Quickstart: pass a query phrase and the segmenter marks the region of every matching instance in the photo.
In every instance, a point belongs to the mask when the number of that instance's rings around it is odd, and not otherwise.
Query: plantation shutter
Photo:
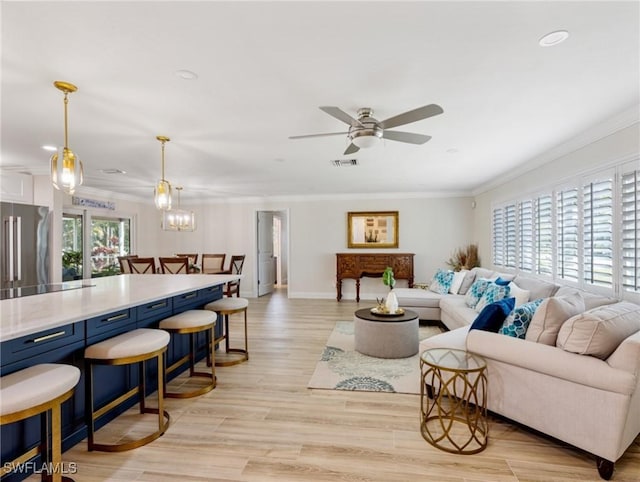
[[[533,201],[527,200],[521,202],[518,206],[518,242],[519,246],[518,257],[518,268],[523,271],[529,272],[533,272]]]
[[[579,258],[579,225],[578,192],[578,188],[572,188],[566,190],[557,192],[556,207],[557,249],[557,263],[556,274],[559,278],[578,282]]]
[[[583,276],[586,283],[606,287],[613,287],[613,178],[586,183],[583,187],[583,248],[584,270]]]
[[[622,252],[622,290],[629,292],[640,292],[640,169],[622,174],[621,191],[622,234],[621,238]]]
[[[507,267],[516,268],[516,244],[517,240],[516,219],[516,204],[512,204],[505,207],[505,266]]]
[[[492,224],[493,234],[493,264],[497,266],[504,266],[504,217],[502,208],[495,208],[493,211],[493,220]]]
[[[553,234],[552,211],[552,195],[545,195],[537,198],[535,202],[535,239],[536,267],[535,272],[538,274],[551,276],[553,268]]]

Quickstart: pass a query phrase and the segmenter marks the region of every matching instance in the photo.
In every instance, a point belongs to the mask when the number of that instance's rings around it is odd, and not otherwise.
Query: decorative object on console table
[[[413,287],[414,273],[413,265],[414,263],[414,253],[336,253],[336,279],[337,301],[342,300],[342,279],[352,279],[356,280],[356,301],[360,302],[360,278],[365,277],[380,277],[389,266],[393,271],[395,279],[407,279],[409,288]]]
[[[399,237],[398,233],[399,225],[399,215],[398,211],[387,211],[383,212],[348,212],[348,220],[347,227],[348,237],[347,244],[348,248],[398,248],[399,244]]]

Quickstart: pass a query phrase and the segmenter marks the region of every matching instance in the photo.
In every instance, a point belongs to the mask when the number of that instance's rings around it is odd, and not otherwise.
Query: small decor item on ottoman
[[[385,305],[389,313],[393,314],[397,312],[398,308],[398,303],[397,299],[396,294],[392,291],[390,291],[386,299]],[[382,278],[384,284],[389,287],[390,290],[392,290],[395,285],[395,280],[392,267],[387,267],[383,273]]]

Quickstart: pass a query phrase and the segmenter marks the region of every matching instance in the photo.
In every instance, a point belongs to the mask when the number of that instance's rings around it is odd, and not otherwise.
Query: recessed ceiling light
[[[187,70],[176,70],[175,75],[184,80],[194,80],[198,78],[197,74],[191,71]]]
[[[43,149],[47,151],[55,152],[59,149],[55,146],[47,145],[43,145],[42,148]]]
[[[120,169],[114,168],[107,168],[105,169],[100,169],[100,173],[101,172],[105,174],[126,174],[126,171]]]
[[[449,154],[455,154],[459,152],[458,149],[454,148],[450,148],[445,151]]]
[[[539,45],[543,47],[548,47],[558,45],[569,37],[569,32],[565,30],[554,31],[549,33],[545,35],[539,39]]]

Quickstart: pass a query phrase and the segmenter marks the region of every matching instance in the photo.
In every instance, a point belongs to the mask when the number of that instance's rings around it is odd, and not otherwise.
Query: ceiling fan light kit
[[[345,133],[331,133],[290,136],[289,139],[295,139],[342,135],[346,134],[350,143],[344,153],[346,155],[358,152],[360,148],[367,148],[375,146],[381,138],[401,142],[415,144],[423,144],[432,138],[429,136],[420,134],[398,131],[389,131],[388,129],[415,122],[443,113],[443,109],[437,104],[431,104],[400,114],[382,121],[372,118],[373,110],[369,108],[362,108],[357,111],[358,119],[354,118],[336,106],[320,106],[321,110],[335,118],[349,125],[349,130]]]
[[[58,148],[56,153],[52,155],[50,159],[51,175],[52,184],[56,189],[61,190],[69,194],[75,193],[75,188],[83,183],[83,167],[82,163],[68,146],[68,115],[67,111],[68,101],[68,94],[77,91],[77,87],[73,84],[63,81],[55,81],[53,85],[64,93],[64,146]]]

